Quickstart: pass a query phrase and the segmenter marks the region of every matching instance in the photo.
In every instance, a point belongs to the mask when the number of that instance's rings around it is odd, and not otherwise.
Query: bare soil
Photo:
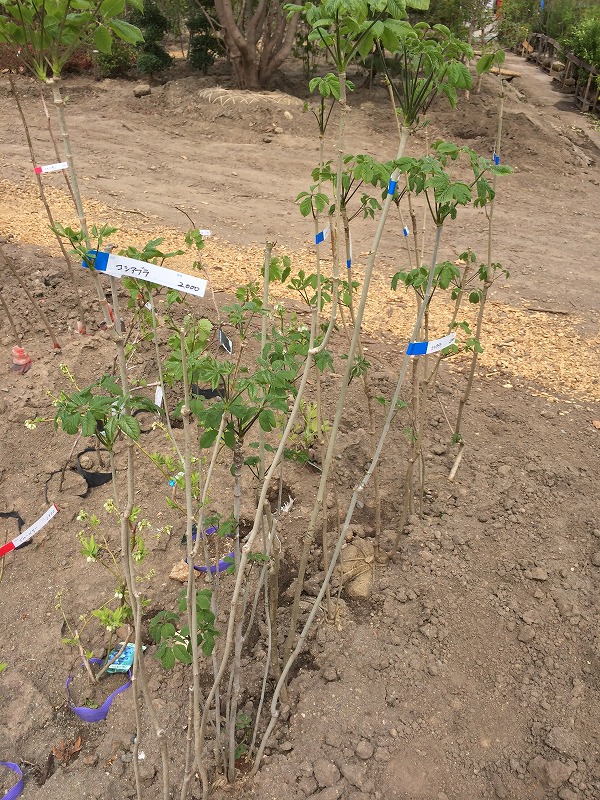
[[[230,788],[215,787],[214,797],[341,800],[598,800],[600,789],[598,726],[600,677],[599,609],[600,517],[598,510],[600,390],[599,237],[600,133],[537,68],[509,55],[508,65],[523,75],[507,87],[502,159],[516,170],[499,187],[494,258],[511,271],[510,280],[495,286],[483,342],[485,349],[465,422],[466,450],[455,482],[447,480],[455,456],[447,425],[464,381],[465,363],[459,359],[444,368],[428,422],[428,473],[424,517],[412,516],[402,533],[400,556],[386,566],[373,566],[374,588],[366,602],[344,598],[335,625],[320,618],[290,685],[290,696],[257,777]],[[0,535],[10,541],[18,532],[18,516],[29,526],[54,500],[62,511],[28,546],[5,557],[0,585],[4,672],[0,673],[0,759],[20,763],[27,777],[23,797],[44,800],[134,797],[131,744],[136,727],[130,689],[117,697],[106,723],[82,724],[67,707],[64,682],[79,659],[61,640],[65,635],[55,596],[74,620],[106,596],[106,576],[80,556],[78,509],[99,513],[112,492],[110,484],[92,488],[70,467],[61,492],[57,480],[73,442],[46,423],[27,431],[24,420],[52,414],[51,397],[69,386],[58,362],[63,361],[82,386],[113,368],[113,350],[107,334],[95,330],[102,314],[87,292],[91,337],[77,337],[74,299],[36,194],[27,148],[5,77],[0,76],[0,232],[22,275],[56,326],[63,350],[52,354],[47,337],[12,277],[1,273],[0,282],[34,365],[24,376],[10,370],[11,331],[0,313],[0,338],[7,366],[0,387]],[[116,223],[118,247],[162,235],[171,247],[189,224],[177,206],[214,234],[204,252],[218,302],[259,271],[267,237],[300,268],[310,268],[312,224],[301,218],[292,200],[308,186],[317,155],[314,122],[302,109],[304,95],[298,75],[288,74],[275,95],[253,97],[214,90],[218,79],[183,76],[135,99],[131,83],[71,77],[65,83],[73,143],[91,221]],[[410,324],[411,299],[389,291],[389,277],[405,264],[400,220],[386,232],[365,324],[365,344],[378,394],[390,397]],[[176,519],[165,503],[166,483],[138,456],[139,502],[152,524],[144,588],[153,601],[147,615],[174,606],[181,587],[167,576],[183,554],[180,526],[168,537],[153,534]],[[410,152],[422,152],[426,133],[466,143],[483,154],[491,154],[496,128],[497,82],[489,78],[453,111],[436,102],[430,127],[416,136]],[[360,89],[351,100],[346,149],[388,159],[394,157],[396,135],[383,88]],[[146,657],[156,708],[168,732],[176,785],[185,741],[188,676],[183,665],[164,673],[149,640]],[[336,446],[336,484],[341,510],[368,462],[368,439],[359,386],[353,386],[350,409]],[[311,469],[294,466],[285,477],[294,502],[282,529],[288,569],[281,600],[286,611],[298,549],[319,478]],[[406,443],[400,418],[381,461],[384,540],[388,549],[396,535],[402,500]],[[453,259],[470,245],[483,259],[486,229],[480,213],[468,211],[448,228],[442,257]],[[17,81],[40,163],[55,162],[35,82],[21,75]],[[242,709],[252,715],[266,651],[259,637],[245,656]],[[150,730],[143,740],[142,778],[146,798],[160,796],[157,749]],[[61,174],[46,177],[57,220],[75,224]],[[373,532],[373,498],[368,492],[354,520],[351,539],[369,539]],[[336,372],[326,377],[325,397],[338,395],[345,339],[342,330],[333,338]],[[359,280],[373,230],[369,221],[355,231],[354,252]],[[141,344],[132,375],[156,381],[152,349]],[[48,754],[81,736],[81,750],[66,767]],[[315,551],[305,595],[314,598],[321,570],[320,551]],[[162,447],[159,431],[148,433],[148,449]],[[0,790],[10,788],[13,775],[1,771]],[[333,494],[328,501],[330,524],[337,524]],[[208,298],[197,309],[215,315]]]

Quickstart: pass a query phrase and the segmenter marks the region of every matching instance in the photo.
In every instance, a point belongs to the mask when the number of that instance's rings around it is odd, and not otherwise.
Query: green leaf
[[[205,635],[201,648],[203,653],[208,658],[212,653],[215,644],[215,640],[214,635],[207,632]]]
[[[120,38],[124,41],[130,44],[137,44],[143,42],[144,38],[139,28],[131,24],[119,19],[113,19],[108,24],[111,30]]]
[[[84,437],[91,436],[95,435],[97,427],[97,422],[94,416],[91,411],[87,411],[83,417],[81,423],[81,432]]]
[[[123,415],[119,420],[119,427],[127,436],[135,441],[139,440],[141,433],[139,422],[133,417],[129,415]]]
[[[301,215],[306,218],[311,212],[312,210],[312,199],[310,196],[304,198],[301,202],[299,207]]]
[[[103,54],[110,54],[112,49],[112,38],[107,28],[101,25],[96,30],[94,33],[94,47]]]
[[[176,659],[185,664],[192,664],[192,656],[184,645],[180,644],[175,644],[172,649],[174,655]]]
[[[223,440],[225,444],[229,449],[234,449],[236,441],[235,438],[235,434],[231,424],[227,425],[223,432]]]
[[[258,418],[259,424],[262,430],[266,432],[270,432],[272,430],[276,427],[276,420],[275,416],[272,411],[267,409],[263,409],[260,413]]]
[[[217,438],[218,430],[210,429],[205,431],[200,438],[200,448],[207,448],[211,447]]]
[[[495,60],[495,53],[489,53],[485,54],[478,59],[476,63],[476,70],[478,74],[482,74],[490,70],[494,64]]]
[[[172,669],[175,665],[176,660],[173,651],[170,649],[166,649],[162,655],[160,659],[162,665],[164,669]]]
[[[64,415],[60,417],[62,427],[64,432],[70,435],[76,435],[79,431],[80,415]]]
[[[211,594],[210,590],[203,590],[198,592],[197,591],[196,602],[197,609],[200,613],[200,611],[210,611],[211,603]]]
[[[121,396],[123,393],[121,387],[114,381],[112,377],[108,375],[104,375],[98,383],[98,386],[104,388],[112,394]]]
[[[122,14],[125,9],[125,0],[103,0],[99,10],[99,15],[103,20],[107,20]]]
[[[172,623],[166,623],[161,626],[160,632],[161,638],[166,639],[172,638],[176,634],[176,629]]]

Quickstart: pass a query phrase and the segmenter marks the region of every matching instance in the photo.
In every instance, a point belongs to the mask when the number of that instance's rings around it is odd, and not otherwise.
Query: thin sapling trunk
[[[127,439],[127,465],[126,469],[127,497],[125,508],[119,508],[121,524],[121,563],[129,594],[134,624],[134,661],[132,677],[137,728],[133,759],[138,767],[138,751],[141,738],[141,717],[137,685],[138,679],[146,702],[147,711],[156,735],[161,756],[163,787],[163,800],[170,800],[169,762],[164,728],[160,725],[148,686],[143,658],[142,635],[142,600],[136,580],[132,549],[130,519],[135,503],[135,473],[133,440]],[[130,391],[123,340],[120,307],[115,279],[111,277],[112,302],[115,321],[114,341],[117,352],[121,384],[126,406]],[[114,454],[111,450],[110,455],[115,501],[119,505]],[[137,791],[140,795],[139,771],[135,769]]]
[[[284,665],[281,676],[275,688],[271,704],[271,718],[262,739],[250,774],[253,775],[258,771],[265,747],[278,718],[277,704],[288,674],[302,648],[324,596],[326,588],[330,581],[344,542],[359,497],[363,493],[371,478],[375,467],[380,457],[392,423],[408,367],[410,357],[405,354],[392,400],[389,405],[387,416],[376,448],[373,460],[359,485],[354,489],[343,525],[342,524],[329,567],[305,624],[301,631],[293,651]],[[411,341],[415,340],[423,320],[424,306],[429,302],[443,225],[437,225],[434,249],[425,297],[412,331]]]
[[[1,291],[0,292],[0,305],[1,305],[9,323],[15,342],[19,346],[21,346],[22,340],[19,334],[12,316]]]
[[[490,288],[493,282],[494,272],[492,257],[493,233],[493,216],[495,204],[495,194],[497,179],[495,172],[492,178],[492,187],[494,194],[489,204],[488,215],[487,264],[486,275],[480,301],[474,337],[479,343],[483,326],[485,308]],[[473,350],[469,372],[465,389],[460,399],[454,431],[455,440],[460,440],[463,413],[470,396],[478,361],[478,349],[476,345]],[[501,77],[500,83],[499,110],[495,150],[495,154],[499,159],[501,148],[504,102],[504,82]],[[458,456],[462,457],[462,446]],[[453,475],[457,474],[455,469]]]
[[[54,330],[45,313],[40,306],[35,300],[28,288],[25,282],[21,277],[14,265],[12,258],[6,255],[0,244],[0,266],[6,267],[17,281],[27,296],[32,308],[36,311],[49,335],[54,349],[61,349]]]
[[[71,145],[64,107],[64,101],[60,87],[60,76],[55,76],[47,79],[47,84],[51,87],[64,146],[66,160],[69,166],[70,183],[77,214],[82,231],[84,235],[87,249],[91,251],[91,243],[77,176]],[[112,323],[101,282],[96,270],[91,266],[90,273],[96,289],[98,300],[102,309],[107,330],[111,329]]]
[[[39,196],[41,201],[44,206],[48,219],[64,258],[72,285],[75,292],[79,315],[79,319],[77,325],[77,332],[81,334],[86,334],[85,315],[81,298],[79,286],[74,273],[73,266],[62,239],[55,230],[55,222],[48,202],[46,196],[41,176],[35,172]],[[12,94],[19,112],[24,130],[33,167],[37,165],[35,154],[29,128],[12,76],[9,74],[8,76]],[[53,142],[55,146],[57,160],[60,161],[60,156],[53,137]]]
[[[316,330],[316,322],[315,309],[313,309],[311,324],[308,355],[304,367],[297,394],[285,428],[269,469],[265,472],[265,478],[258,501],[253,526],[242,548],[240,561],[230,603],[231,607],[225,637],[224,648],[220,665],[212,686],[207,696],[203,711],[200,732],[200,753],[203,750],[209,713],[212,704],[219,689],[234,642],[234,636],[237,605],[240,600],[240,596],[245,568],[248,561],[248,557],[257,536],[262,527],[263,510],[270,482],[279,466],[289,437],[293,430],[306,388],[315,353],[314,343]]]
[[[284,662],[288,661],[293,646],[305,573],[318,519],[323,510],[327,481],[333,458],[335,443],[342,417],[360,335],[360,330],[368,297],[371,279],[379,246],[393,199],[393,190],[386,197],[367,262],[360,302],[357,310],[353,334],[348,353],[346,366],[338,398],[325,458],[322,465],[322,471],[316,498],[305,536],[303,550],[297,576],[289,630],[284,652]],[[404,154],[409,135],[409,127],[403,127],[396,159],[400,159]],[[397,169],[392,173],[391,180],[395,185],[400,173]]]
[[[200,710],[202,703],[200,684],[200,655],[198,647],[198,627],[194,559],[194,549],[192,528],[194,519],[192,499],[192,459],[190,391],[188,376],[185,329],[180,328],[180,349],[182,361],[182,378],[184,390],[184,401],[181,411],[184,427],[184,451],[183,456],[186,505],[186,531],[188,570],[188,578],[186,595],[189,635],[192,651],[192,681],[194,744],[195,766],[200,772],[203,785],[203,795],[208,792],[207,776],[203,765],[200,741]],[[205,537],[201,536],[202,528],[197,528],[196,546]]]

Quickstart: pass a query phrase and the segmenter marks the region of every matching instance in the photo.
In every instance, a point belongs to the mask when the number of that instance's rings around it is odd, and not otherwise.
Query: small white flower
[[[86,560],[87,560],[88,564],[90,562],[95,562],[96,560],[96,558],[92,556],[88,556]]]
[[[37,426],[34,420],[28,419],[24,422],[25,427],[30,430],[34,430],[38,427]]]

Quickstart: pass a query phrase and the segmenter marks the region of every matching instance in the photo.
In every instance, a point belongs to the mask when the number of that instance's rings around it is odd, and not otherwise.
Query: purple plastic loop
[[[16,773],[19,777],[19,779],[15,785],[3,796],[2,800],[15,800],[21,793],[24,787],[24,781],[23,774],[20,768],[16,763],[10,762],[0,761],[0,765],[6,767]]]
[[[108,714],[113,701],[116,696],[128,688],[131,684],[131,671],[128,671],[129,681],[114,691],[99,708],[77,707],[73,705],[70,694],[69,685],[73,679],[72,674],[67,678],[66,685],[68,704],[71,710],[84,721],[89,722],[97,722],[105,720]],[[88,663],[95,664],[103,664],[105,660],[97,658],[90,658]]]
[[[218,571],[220,573],[232,566],[232,561],[234,558],[234,550],[223,559],[219,560],[218,564],[208,567],[204,565],[194,565],[194,570],[205,573],[208,571],[212,574],[214,574]],[[217,531],[217,527],[213,526],[204,531],[204,535],[208,536],[211,535]],[[195,542],[197,533],[192,532],[192,541]],[[184,559],[188,564],[188,558]]]

